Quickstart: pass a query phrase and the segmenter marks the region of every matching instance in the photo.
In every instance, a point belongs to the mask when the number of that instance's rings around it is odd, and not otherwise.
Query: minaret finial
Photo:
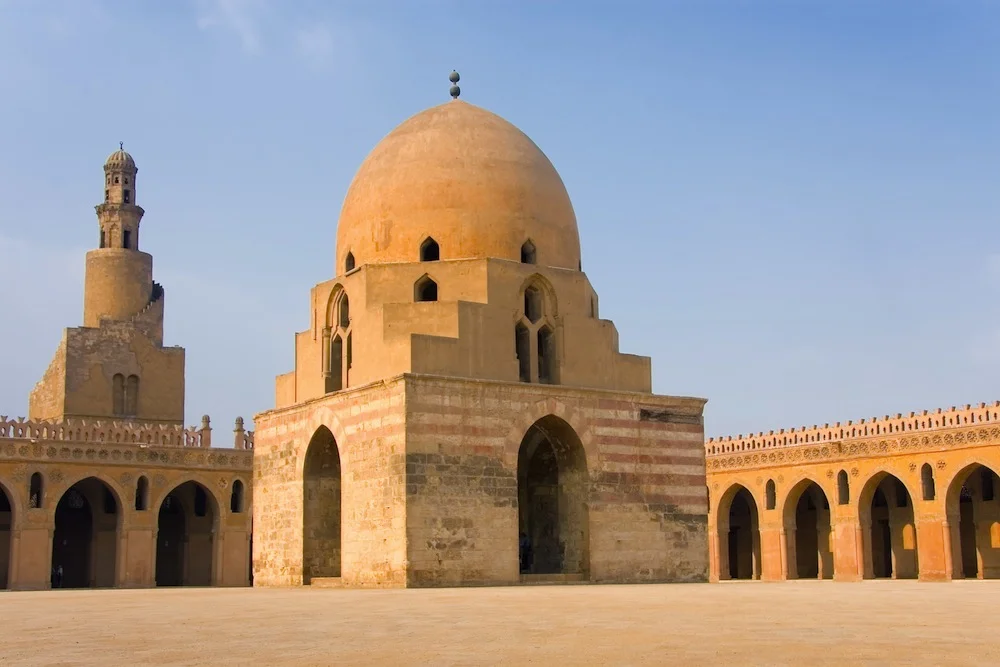
[[[460,76],[458,72],[453,70],[449,77],[450,82],[453,84],[450,89],[450,94],[453,99],[458,99],[461,92],[460,87],[456,84],[460,81]]]

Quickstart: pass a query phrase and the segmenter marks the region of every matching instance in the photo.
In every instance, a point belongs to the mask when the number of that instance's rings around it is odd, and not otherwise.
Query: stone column
[[[35,515],[29,514],[29,521],[14,519],[22,526],[12,531],[12,543],[9,588],[13,590],[39,590],[51,588],[51,576],[52,544],[54,529],[54,514],[46,517],[44,509],[30,509],[28,513],[36,512],[41,514]]]
[[[148,526],[135,526],[122,531],[120,543],[121,559],[122,566],[119,571],[118,586],[124,588],[140,588],[153,587],[155,583],[156,530]]]
[[[837,581],[858,581],[862,580],[863,569],[862,532],[857,516],[846,516],[834,519],[832,527],[833,579]]]
[[[923,581],[945,581],[950,580],[953,569],[948,567],[951,549],[950,545],[949,522],[940,516],[928,516],[920,518],[916,523],[918,578]]]
[[[762,526],[759,531],[760,537],[760,552],[762,561],[760,571],[762,580],[773,581],[778,581],[786,578],[787,571],[784,546],[785,538],[783,529],[779,526]]]
[[[785,526],[781,535],[783,548],[782,551],[784,558],[782,566],[782,578],[786,580],[798,579],[798,554],[797,547],[796,526],[789,527]]]
[[[728,548],[726,548],[724,555],[720,543],[720,537],[721,527],[709,524],[708,528],[709,540],[709,582],[717,582],[728,578]],[[728,532],[728,525],[726,529]]]

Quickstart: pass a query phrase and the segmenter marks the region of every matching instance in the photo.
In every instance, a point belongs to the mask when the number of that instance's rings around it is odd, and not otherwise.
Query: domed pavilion
[[[333,278],[312,287],[308,329],[295,335],[295,369],[276,378],[276,408],[255,416],[254,585],[438,586],[508,584],[531,581],[652,582],[706,580],[708,564],[702,398],[653,395],[650,358],[619,353],[615,324],[599,317],[598,297],[582,269],[579,233],[571,200],[559,174],[541,149],[515,126],[491,112],[461,100],[454,85],[453,100],[418,113],[390,132],[365,158],[348,190],[339,218]]]

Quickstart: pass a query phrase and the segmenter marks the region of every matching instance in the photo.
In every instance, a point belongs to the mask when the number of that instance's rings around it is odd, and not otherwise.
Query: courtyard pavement
[[[0,592],[0,664],[21,665],[465,665],[909,665],[1000,665],[1000,581],[939,583],[895,582],[810,582],[611,586],[577,585],[425,590],[263,589],[192,589]]]

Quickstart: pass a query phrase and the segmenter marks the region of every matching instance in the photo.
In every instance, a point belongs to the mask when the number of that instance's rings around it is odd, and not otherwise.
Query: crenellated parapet
[[[106,420],[71,419],[61,421],[29,420],[20,417],[15,420],[0,415],[0,441],[7,439],[57,441],[87,443],[177,447],[208,448],[212,445],[210,420],[207,415],[202,418],[201,426],[195,427],[126,421]],[[253,450],[253,431],[244,431],[242,418],[236,418],[234,449]]]
[[[948,410],[911,412],[906,417],[902,414],[831,424],[817,425],[751,434],[706,439],[705,449],[707,457],[736,453],[786,448],[825,442],[839,442],[906,433],[929,432],[976,424],[989,424],[1000,423],[1000,400],[992,404],[980,403],[977,407],[967,403],[964,408],[952,407]]]

